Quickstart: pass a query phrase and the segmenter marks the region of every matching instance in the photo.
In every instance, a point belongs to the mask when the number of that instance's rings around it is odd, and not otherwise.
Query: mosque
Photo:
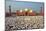
[[[16,16],[34,16],[35,14],[31,8],[30,10],[26,8],[27,9],[22,10],[21,8],[21,10],[17,10],[16,12]]]

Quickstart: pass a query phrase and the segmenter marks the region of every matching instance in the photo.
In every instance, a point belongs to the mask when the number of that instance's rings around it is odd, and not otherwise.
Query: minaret
[[[44,15],[44,10],[41,6],[41,13],[40,11],[41,15]]]
[[[42,12],[42,6],[41,8],[41,14]]]
[[[9,11],[11,17],[11,6],[9,4]]]

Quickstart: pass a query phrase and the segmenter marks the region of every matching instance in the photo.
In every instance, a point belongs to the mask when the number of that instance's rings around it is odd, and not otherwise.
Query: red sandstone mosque
[[[16,16],[30,16],[37,15],[31,10],[33,9],[28,10],[27,8],[24,10],[17,10],[16,12]]]
[[[9,16],[34,16],[39,15],[44,16],[44,9],[41,7],[40,13],[37,13],[32,10],[33,9],[29,9],[25,8],[24,10],[20,9],[22,10],[16,10],[16,12],[11,12],[11,6],[9,6],[9,13],[6,13],[6,17]]]

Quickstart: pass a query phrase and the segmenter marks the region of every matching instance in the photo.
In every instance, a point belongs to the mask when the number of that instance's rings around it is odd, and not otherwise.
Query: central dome
[[[27,7],[25,10],[26,11],[28,11]]]
[[[32,13],[34,11],[30,10],[28,11]]]

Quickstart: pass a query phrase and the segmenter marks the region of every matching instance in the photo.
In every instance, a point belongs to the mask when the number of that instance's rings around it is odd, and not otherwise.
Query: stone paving
[[[18,16],[14,17],[6,17],[5,20],[5,29],[6,31],[19,30],[23,30],[36,29],[43,29],[44,27],[44,20],[43,16]]]

